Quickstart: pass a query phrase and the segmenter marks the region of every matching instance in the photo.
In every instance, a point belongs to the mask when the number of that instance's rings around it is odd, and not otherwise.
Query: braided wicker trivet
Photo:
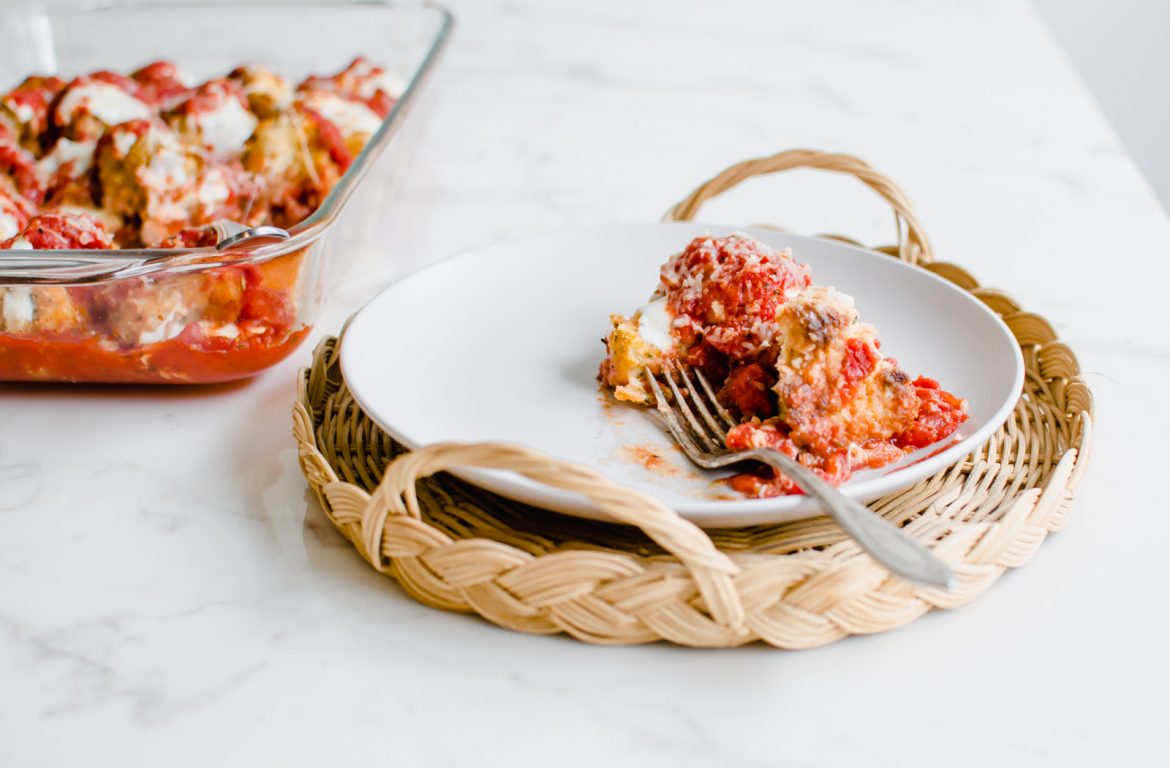
[[[983,288],[959,266],[932,261],[932,249],[906,197],[891,181],[854,157],[799,150],[738,164],[702,186],[667,213],[667,220],[690,220],[702,202],[752,176],[803,166],[855,175],[892,204],[899,225],[899,245],[878,249],[938,274],[972,292],[1003,317],[1022,346],[1027,372],[1023,395],[1012,417],[988,442],[962,462],[909,489],[877,501],[871,508],[932,548],[957,571],[960,583],[951,592],[911,585],[887,574],[826,518],[704,532],[653,499],[613,484],[594,471],[515,446],[446,444],[404,454],[357,406],[340,376],[337,339],[319,344],[311,368],[301,372],[293,419],[301,467],[330,519],[375,569],[395,578],[413,598],[440,609],[474,611],[500,626],[532,633],[564,633],[594,643],[639,643],[662,639],[688,646],[721,647],[761,640],[783,648],[808,648],[854,634],[881,632],[908,623],[933,607],[957,607],[979,596],[1008,568],[1026,564],[1048,534],[1066,524],[1073,492],[1088,458],[1092,402],[1074,356],[1044,318],[1024,311],[1002,292]],[[477,489],[441,471],[456,466],[506,468],[548,484],[585,493],[625,525],[580,520],[528,507]]]

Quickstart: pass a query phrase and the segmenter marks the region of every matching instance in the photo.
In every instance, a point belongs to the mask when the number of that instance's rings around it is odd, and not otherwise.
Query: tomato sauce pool
[[[0,334],[0,379],[11,381],[55,381],[109,383],[218,383],[247,377],[275,364],[289,355],[304,339],[310,329],[304,326],[279,340],[254,339],[250,343],[236,344],[228,340],[215,340],[223,343],[199,343],[186,332],[168,340],[127,349],[112,348],[99,337],[65,337],[43,338]]]

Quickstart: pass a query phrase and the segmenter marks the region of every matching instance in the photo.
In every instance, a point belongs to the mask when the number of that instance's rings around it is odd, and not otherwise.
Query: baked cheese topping
[[[36,115],[35,109],[29,104],[10,98],[5,98],[0,103],[10,111],[22,124],[26,124],[32,121]]]
[[[149,118],[152,114],[152,109],[146,104],[112,83],[94,81],[72,86],[65,93],[56,109],[61,124],[71,124],[79,112],[83,111],[97,118],[107,125],[113,125],[132,120]]]
[[[233,98],[226,98],[216,108],[192,115],[190,119],[198,131],[204,144],[216,155],[223,156],[238,155],[243,149],[245,143],[252,134],[258,122],[257,118],[237,100]]]
[[[50,178],[63,169],[67,169],[71,176],[80,176],[90,169],[92,165],[97,140],[73,141],[63,137],[56,141],[51,150],[40,159],[37,164],[39,172],[46,178]]]
[[[671,329],[674,318],[666,306],[666,299],[662,298],[644,305],[637,311],[638,323],[638,335],[647,343],[661,351],[667,351],[674,347],[674,340],[671,334]]]
[[[210,248],[218,242],[218,220],[291,228],[312,214],[340,181],[393,105],[392,77],[360,56],[338,73],[310,77],[296,85],[263,66],[243,66],[197,85],[172,62],[154,61],[125,75],[103,70],[69,80],[33,75],[0,97],[0,249],[50,250],[88,248]],[[292,349],[308,333],[301,310],[303,251],[256,263],[243,260],[195,270],[69,286],[0,287],[0,379],[105,381],[228,380],[265,367]]]
[[[372,135],[381,125],[382,119],[368,107],[360,102],[348,100],[335,94],[322,91],[312,91],[301,96],[300,101],[308,108],[317,112],[338,127],[346,138],[358,135]]]
[[[15,202],[0,193],[0,242],[16,236],[23,230],[26,218]]]
[[[31,286],[13,286],[5,289],[3,297],[2,316],[6,328],[18,331],[29,327],[33,323],[34,313],[34,306]]]
[[[13,237],[20,232],[23,228],[17,216],[14,212],[8,211],[0,207],[0,240],[6,240]]]

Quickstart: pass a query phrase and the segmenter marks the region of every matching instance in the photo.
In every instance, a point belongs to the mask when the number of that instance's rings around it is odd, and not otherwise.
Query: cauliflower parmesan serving
[[[675,360],[699,369],[717,388],[717,399],[741,422],[726,435],[729,449],[771,447],[789,454],[837,485],[859,468],[885,466],[908,452],[949,437],[967,417],[967,402],[940,388],[936,381],[923,377],[913,379],[891,358],[883,356],[875,327],[861,322],[853,298],[831,287],[813,284],[809,267],[794,260],[789,250],[777,251],[744,235],[698,237],[661,267],[659,284],[649,302],[629,317],[613,315],[599,378],[619,400],[648,406],[654,401],[645,376],[661,374],[663,360]],[[788,478],[768,468],[761,474],[740,474],[729,479],[732,487],[750,497],[768,497],[801,492]]]
[[[104,70],[69,79],[33,75],[0,97],[0,251],[37,249],[200,248],[216,245],[215,221],[228,220],[251,226],[270,224],[287,228],[304,220],[320,205],[388,115],[403,88],[389,73],[360,56],[336,75],[312,75],[298,84],[261,65],[241,66],[222,76],[197,84],[172,62],[156,61],[126,75]],[[305,328],[296,328],[302,251],[263,262],[76,286],[0,285],[0,379],[220,381],[245,368],[257,370],[281,357],[302,339]],[[233,362],[210,355],[234,351]]]

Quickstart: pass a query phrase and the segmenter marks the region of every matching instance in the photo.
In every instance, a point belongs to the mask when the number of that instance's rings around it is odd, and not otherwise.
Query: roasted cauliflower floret
[[[92,166],[97,141],[76,142],[61,137],[38,162],[37,169],[45,186],[45,195],[41,210],[71,213],[84,213],[97,217],[112,232],[116,232],[122,225],[121,217],[110,214],[100,206],[100,188]]]
[[[256,65],[247,65],[236,68],[228,75],[229,79],[238,83],[241,87],[251,110],[256,116],[263,119],[288,109],[293,99],[293,88],[287,79],[264,66]]]
[[[86,331],[89,320],[84,303],[75,299],[70,288],[58,286],[11,286],[6,288],[0,288],[0,332],[18,334],[46,333],[53,334],[81,333]]]
[[[73,332],[83,332],[88,328],[89,318],[84,302],[77,297],[78,289],[56,286],[10,286],[0,290],[0,332],[25,334],[39,332],[58,334]],[[98,220],[88,216],[53,213],[32,217],[18,234],[0,243],[0,249],[26,250],[33,249],[107,249],[113,247],[113,239]]]
[[[106,70],[72,80],[63,90],[52,108],[51,123],[60,134],[74,141],[96,140],[112,126],[132,120],[149,119],[155,111],[144,99],[142,87],[134,80]]]
[[[846,449],[850,443],[872,440],[885,440],[911,426],[917,414],[917,401],[908,376],[880,354],[876,341],[876,328],[859,322],[852,298],[830,287],[814,286],[802,290],[783,305],[776,318],[779,354],[775,364],[778,377],[774,390],[778,397],[780,414],[797,444],[807,445],[821,452]]]
[[[35,156],[9,136],[0,135],[0,177],[10,184],[19,194],[34,204],[38,204],[44,197],[45,184],[38,170]]]
[[[296,107],[261,121],[245,148],[243,159],[243,169],[262,180],[258,210],[268,210],[271,223],[286,228],[303,220],[318,207],[352,162],[352,155],[335,125],[314,111]]]
[[[124,345],[142,345],[165,341],[179,335],[188,324],[201,318],[208,302],[202,275],[193,274],[140,279],[102,287],[95,291],[90,299],[95,319],[115,340]]]
[[[599,376],[606,385],[613,388],[616,399],[641,404],[651,404],[651,396],[645,385],[645,373],[656,374],[660,371],[663,354],[662,350],[645,340],[639,332],[641,313],[637,311],[630,319],[616,314],[611,316],[612,329],[604,340],[607,350],[607,354],[601,365]]]
[[[0,175],[0,242],[13,238],[24,230],[29,220],[35,213],[35,206],[17,191],[15,187],[7,177]]]
[[[322,117],[333,125],[339,131],[350,156],[356,156],[382,124],[382,118],[362,102],[345,98],[336,94],[322,91],[312,91],[300,95],[295,102],[300,111]]]
[[[102,191],[102,205],[108,211],[136,224],[137,235],[144,245],[153,247],[184,228],[205,224],[221,218],[235,219],[241,216],[241,206],[253,196],[250,181],[238,164],[213,162],[196,148],[182,141],[178,134],[162,123],[151,121],[132,121],[115,127],[99,142],[96,155],[97,171]]]
[[[42,151],[41,140],[49,125],[50,105],[66,84],[57,77],[32,76],[27,78],[14,89],[0,97],[0,138],[6,133],[29,151],[38,155]]]

